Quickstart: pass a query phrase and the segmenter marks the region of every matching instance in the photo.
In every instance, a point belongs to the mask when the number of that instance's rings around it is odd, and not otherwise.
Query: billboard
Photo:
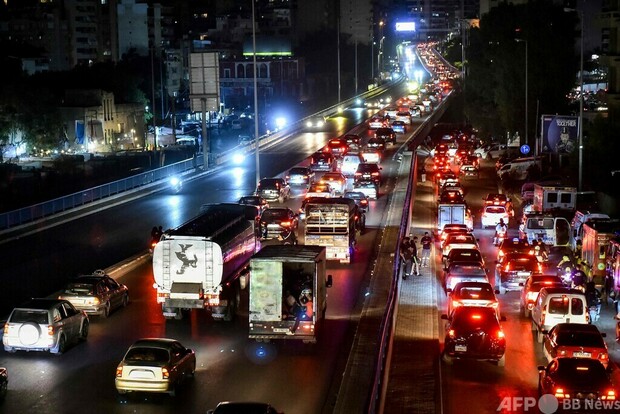
[[[415,22],[411,21],[407,22],[397,22],[395,25],[395,30],[398,32],[413,32],[416,30],[415,26]]]
[[[190,96],[191,110],[194,112],[202,112],[201,100],[206,100],[206,111],[219,111],[220,104],[219,65],[219,56],[217,52],[203,52],[199,53],[190,53]]]
[[[542,152],[547,153],[572,153],[578,146],[578,134],[579,118],[575,116],[547,115],[542,115]]]

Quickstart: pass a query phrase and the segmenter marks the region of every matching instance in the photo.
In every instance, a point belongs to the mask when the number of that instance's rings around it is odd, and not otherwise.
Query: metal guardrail
[[[129,177],[51,200],[8,212],[0,214],[0,230],[4,230],[28,223],[92,203],[96,201],[167,179],[171,175],[178,174],[194,169],[199,165],[203,165],[203,155],[199,154],[194,158],[190,159]],[[349,105],[357,99],[375,96],[384,92],[392,86],[401,80],[370,90],[332,106],[296,122],[290,126],[275,133],[259,137],[258,141],[260,146],[270,145],[285,138],[303,127],[305,121],[312,117],[337,113],[340,107]],[[252,143],[248,145],[239,145],[227,151],[212,155],[214,164],[218,166],[230,160],[237,153],[247,154],[254,151],[256,143]]]
[[[394,260],[393,275],[386,305],[386,310],[381,322],[378,341],[380,346],[376,356],[376,369],[372,388],[369,393],[367,414],[373,414],[381,412],[382,400],[385,396],[382,392],[382,387],[387,384],[389,372],[386,371],[387,357],[396,323],[394,310],[396,306],[398,280],[400,267],[400,260]],[[399,228],[398,241],[409,233],[410,217],[413,189],[417,182],[417,156],[414,150],[412,157],[410,169],[413,178],[409,180],[404,200],[403,212]],[[416,136],[413,140],[418,145],[444,113],[452,94],[451,92],[440,104],[435,112],[422,123]],[[395,257],[400,259],[400,244],[398,242]]]

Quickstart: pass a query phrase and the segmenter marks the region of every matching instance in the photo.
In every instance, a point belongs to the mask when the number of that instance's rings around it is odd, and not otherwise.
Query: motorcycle
[[[182,187],[182,181],[179,177],[175,176],[171,176],[173,177],[170,177],[169,182],[170,187],[174,193],[178,193],[181,191]]]
[[[505,230],[499,230],[498,232],[497,230],[493,241],[494,246],[498,246],[505,240],[507,231]]]
[[[288,230],[283,230],[278,236],[278,240],[284,245],[297,245],[298,243],[296,235],[294,230],[290,229]]]
[[[590,319],[590,323],[594,323],[598,321],[600,318],[601,304],[599,303],[600,304],[595,304],[588,306],[588,310]]]

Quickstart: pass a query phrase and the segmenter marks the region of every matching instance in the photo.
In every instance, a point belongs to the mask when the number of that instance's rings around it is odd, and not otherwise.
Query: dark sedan
[[[539,395],[552,394],[558,401],[560,406],[568,408],[579,402],[582,409],[586,400],[590,402],[601,401],[616,401],[617,392],[611,382],[603,364],[598,360],[583,358],[558,358],[553,360],[546,366],[538,366],[539,374],[538,391]]]
[[[469,359],[492,362],[503,367],[505,363],[505,357],[506,343],[504,333],[500,325],[496,310],[490,307],[457,307],[450,316],[443,314],[442,319],[448,320],[442,358],[446,364],[452,364],[454,359]]]
[[[296,231],[298,224],[298,217],[290,208],[286,208],[268,208],[261,214],[260,221],[261,233],[263,238],[277,237],[279,235],[284,231]]]

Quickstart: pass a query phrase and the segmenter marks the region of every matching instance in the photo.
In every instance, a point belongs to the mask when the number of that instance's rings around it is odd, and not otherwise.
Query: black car
[[[376,149],[382,152],[384,151],[386,146],[386,140],[380,137],[373,137],[375,138],[370,138],[367,143],[367,147],[369,148]]]
[[[361,138],[359,135],[355,134],[345,134],[342,138],[350,148],[351,145],[354,145],[358,147],[361,145]]]
[[[255,195],[242,196],[238,201],[238,204],[256,206],[258,215],[267,208],[269,207],[269,203],[263,198],[259,196]]]
[[[310,161],[310,169],[313,171],[331,171],[334,164],[334,157],[330,153],[324,152],[318,152],[313,154]]]
[[[261,214],[260,223],[261,234],[263,238],[267,238],[276,237],[286,231],[296,231],[298,226],[298,216],[289,208],[283,207],[281,208],[268,208]]]
[[[454,359],[469,359],[492,362],[503,367],[505,363],[506,340],[495,309],[488,307],[465,306],[454,309],[451,316],[443,314],[441,319],[448,320],[442,356],[445,363],[452,364]]]
[[[380,174],[381,167],[374,163],[360,163],[355,173],[354,178],[354,183],[360,181],[373,181],[377,186],[381,186],[381,172]]]
[[[359,191],[347,191],[343,194],[343,198],[349,198],[354,200],[359,209],[363,211],[363,212],[367,212],[369,208],[369,200],[367,196],[363,192]]]
[[[463,195],[459,190],[453,189],[446,189],[441,192],[439,199],[439,203],[458,204],[463,204],[465,201]]]
[[[528,277],[538,274],[542,274],[542,268],[535,255],[524,253],[508,253],[498,262],[495,273],[495,286],[502,295],[508,291],[521,290]]]
[[[572,403],[578,402],[583,409],[585,400],[598,401],[616,401],[617,393],[603,364],[598,360],[587,358],[558,358],[553,360],[546,366],[538,366],[539,375],[538,388],[539,397],[545,394],[553,394],[558,401],[560,407],[564,407],[564,401],[570,406],[572,400],[579,400]]]
[[[395,144],[396,142],[396,134],[392,128],[378,128],[375,132],[375,138],[381,138],[387,143]]]
[[[290,194],[290,188],[288,184],[285,179],[279,178],[265,178],[260,180],[255,194],[261,197],[268,201],[277,201],[281,203],[288,199]]]
[[[498,261],[502,260],[503,256],[510,253],[515,253],[534,254],[534,247],[525,239],[515,238],[510,239],[505,239],[500,243],[498,251]]]

